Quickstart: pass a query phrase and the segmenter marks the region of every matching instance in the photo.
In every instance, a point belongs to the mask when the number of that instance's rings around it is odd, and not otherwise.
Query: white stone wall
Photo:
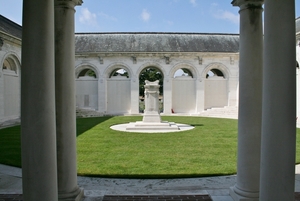
[[[21,41],[11,36],[5,34],[1,32],[0,37],[4,44],[0,48],[0,122],[10,119],[19,118],[20,116],[20,85],[21,67],[20,62],[21,64]],[[15,67],[14,71],[3,69],[3,65],[5,60],[9,60],[11,64]]]
[[[205,99],[205,103],[204,108],[207,109],[220,107],[224,107],[229,105],[228,102],[228,95],[229,97],[228,88],[228,81],[226,78],[217,76],[213,76],[215,77],[207,78],[205,81],[205,95],[204,93]]]
[[[205,93],[207,93],[206,83],[206,74],[212,69],[218,69],[225,75],[226,83],[221,89],[218,84],[209,89],[219,93],[218,99],[223,103],[217,107],[232,106],[237,106],[238,76],[238,53],[232,53],[163,53],[106,53],[108,54],[80,55],[76,55],[76,72],[79,69],[90,68],[95,70],[98,77],[98,105],[97,110],[102,113],[107,114],[125,113],[134,114],[139,113],[139,75],[146,67],[154,67],[160,70],[163,74],[164,79],[163,100],[165,114],[172,114],[172,108],[175,113],[188,113],[196,114],[201,112],[205,109],[209,108],[207,102],[210,99],[205,99]],[[187,68],[192,74],[192,82],[182,79],[182,83],[179,83],[179,79],[174,78],[175,72],[182,68]],[[125,69],[128,73],[128,83],[124,84],[122,80],[111,80],[110,75],[117,69]],[[212,96],[211,101],[215,101],[216,96]],[[175,90],[180,87],[181,94]],[[122,83],[120,85],[116,84],[118,82]],[[122,100],[122,105],[118,101]],[[113,91],[119,91],[115,94]]]
[[[130,81],[128,78],[116,77],[107,80],[107,110],[106,110],[108,114],[123,114],[130,113],[131,109],[131,96],[130,89],[131,91]]]
[[[75,87],[76,89],[76,107],[81,108],[98,110],[98,80],[94,78],[88,77],[81,77],[75,81],[76,85]]]
[[[195,82],[196,80],[189,76],[181,76],[173,79],[172,94],[172,108],[174,113],[188,113],[195,114],[196,112],[196,103],[197,101],[196,86]]]
[[[226,89],[209,89],[214,91],[219,90],[223,97],[228,97],[222,106],[228,106],[237,105],[238,73],[238,54],[232,53],[137,53],[133,54],[125,53],[112,53],[108,54],[100,54],[76,55],[75,69],[76,73],[74,76],[76,87],[76,104],[78,108],[84,108],[96,110],[104,114],[139,114],[139,76],[142,70],[148,67],[154,67],[159,69],[163,74],[164,79],[163,100],[164,114],[171,114],[173,109],[174,113],[196,114],[201,112],[208,107],[206,105],[205,93],[207,93],[206,82],[206,74],[211,68],[216,68],[223,72],[227,79]],[[14,39],[5,41],[0,50],[0,63],[1,67],[0,76],[0,121],[8,119],[15,118],[20,116],[20,100],[21,50],[21,41]],[[11,57],[17,66],[17,74],[4,72],[2,68],[4,60]],[[187,68],[192,74],[192,80],[174,78],[175,72],[181,68]],[[122,68],[128,72],[129,77],[124,80],[116,78],[110,78],[110,74],[115,70]],[[96,78],[86,77],[78,77],[79,73],[86,68],[93,70],[96,74]]]

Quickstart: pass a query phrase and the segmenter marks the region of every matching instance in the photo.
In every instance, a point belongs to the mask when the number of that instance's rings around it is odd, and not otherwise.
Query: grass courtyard
[[[141,120],[142,116],[116,116],[113,117],[81,118],[77,119],[77,152],[78,174],[89,176],[140,178],[186,177],[223,175],[236,173],[237,135],[237,120],[213,118],[195,117],[163,116],[162,120],[167,121],[189,124],[196,127],[189,131],[170,133],[155,133],[150,134],[140,133],[131,133],[112,130],[108,127],[115,124],[132,122]],[[0,163],[21,167],[20,133],[20,125],[0,130]],[[296,162],[300,163],[300,157],[299,138],[300,130],[297,128],[297,157]]]

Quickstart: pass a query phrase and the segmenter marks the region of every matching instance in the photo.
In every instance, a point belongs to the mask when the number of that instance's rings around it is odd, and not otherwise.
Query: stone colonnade
[[[97,57],[90,57],[86,54],[78,56],[75,61],[75,65],[77,90],[77,107],[95,109],[100,113],[112,115],[119,114],[139,114],[139,77],[141,72],[147,68],[155,68],[160,70],[164,78],[163,85],[163,114],[177,113],[188,114],[198,114],[207,109],[214,107],[237,106],[237,93],[238,83],[237,79],[238,69],[238,62],[231,62],[230,59],[238,54],[234,53],[216,53],[212,56],[203,54],[204,62],[200,64],[195,60],[197,53],[192,54],[178,53],[173,53],[169,64],[166,64],[162,58],[163,54],[157,54],[149,56],[144,54],[136,54],[139,62],[132,64],[131,56],[126,57],[126,53],[120,58],[117,53],[104,59],[104,64],[100,64]],[[128,77],[122,76],[111,76],[111,72],[113,72],[117,69],[123,69],[128,73]],[[190,76],[181,76],[175,72],[181,69],[186,69],[190,71]],[[96,76],[94,77],[83,76],[81,72],[85,72],[88,69],[94,71]],[[207,77],[205,76],[212,70],[218,70],[223,74]],[[88,96],[91,105],[85,104],[83,96]],[[113,92],[111,86],[120,86],[117,93]],[[123,82],[127,84],[117,84]],[[191,89],[186,92],[186,88]],[[118,103],[122,99],[122,104]],[[89,84],[93,81],[94,85]],[[86,90],[82,90],[84,86]],[[77,76],[81,74],[81,77]]]
[[[260,162],[260,153],[261,123],[262,101],[262,82],[263,60],[263,47],[262,20],[262,7],[263,1],[249,1],[242,0],[238,1],[234,1],[232,5],[240,7],[240,43],[239,86],[239,98],[238,131],[238,150],[237,169],[238,175],[236,184],[230,191],[231,196],[236,200],[241,200],[243,197],[257,199],[259,196]]]
[[[235,201],[247,200],[251,201],[262,200],[283,200],[290,201],[294,200],[295,152],[296,120],[296,69],[295,30],[295,0],[282,1],[275,0],[234,0],[232,5],[240,7],[240,76],[238,139],[238,149],[237,182],[235,186],[230,189],[230,194]],[[262,5],[265,1],[264,36],[264,42],[262,42]]]
[[[83,190],[78,188],[77,183],[76,148],[76,129],[74,77],[74,62],[75,58],[74,39],[74,7],[82,3],[82,0],[47,0],[43,1],[37,0],[23,0],[23,33],[22,56],[22,66],[23,70],[21,82],[21,108],[22,152],[23,196],[25,201],[46,200],[44,201],[63,200],[80,200],[83,195]]]
[[[295,23],[295,0],[289,0],[283,1],[265,0],[264,58],[263,81],[263,98],[262,133],[261,175],[260,182],[260,200],[285,200],[287,201],[294,200],[295,164],[296,125],[296,76]]]
[[[261,10],[262,0],[234,0],[234,5],[241,7],[241,56],[240,89],[248,90],[246,94],[240,91],[239,136],[237,184],[231,190],[231,194],[235,200],[294,200],[295,128],[296,107],[295,28],[295,0],[265,0],[265,28],[263,66],[263,74],[261,70],[262,56],[262,42]],[[64,77],[66,87],[62,85],[60,73],[68,72],[73,77],[69,70],[73,69],[74,60],[72,59],[74,55],[72,43],[74,31],[74,6],[83,2],[72,0],[56,0],[54,5],[54,0],[23,0],[23,28],[21,98],[23,189],[24,201],[33,201],[42,199],[46,201],[61,200],[79,200],[82,192],[77,186],[76,175],[76,154],[74,122],[74,84],[71,78]],[[56,35],[54,30],[61,31],[60,36]],[[62,124],[62,119],[70,119]],[[251,72],[253,76],[247,77]]]
[[[76,126],[75,93],[75,83],[74,76],[75,72],[74,67],[75,60],[74,17],[75,12],[74,8],[77,4],[81,4],[82,0],[71,0],[67,1],[63,0],[56,0],[55,3],[55,83],[56,113],[57,163],[58,190],[59,200],[69,199],[72,198],[75,200],[83,195],[83,190],[79,189],[77,185],[77,174],[76,151]]]

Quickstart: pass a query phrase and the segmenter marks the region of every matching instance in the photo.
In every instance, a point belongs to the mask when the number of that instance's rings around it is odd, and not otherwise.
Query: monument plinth
[[[159,81],[149,82],[151,81],[146,80],[144,85],[145,89],[145,108],[143,117],[143,121],[141,121],[133,123],[129,123],[129,124],[126,128],[126,130],[179,130],[178,126],[176,124],[167,122],[162,122],[161,119],[159,111]]]
[[[159,87],[158,80],[154,82],[150,82],[147,80],[146,79],[144,87],[145,89],[144,96],[145,94],[145,108],[143,118],[143,122],[147,122],[152,123],[154,122],[159,123],[161,122],[161,118],[159,112]]]

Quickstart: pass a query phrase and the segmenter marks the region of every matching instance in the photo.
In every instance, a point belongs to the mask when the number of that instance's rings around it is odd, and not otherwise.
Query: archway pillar
[[[260,183],[260,200],[281,200],[290,201],[294,200],[295,172],[295,156],[296,134],[296,64],[295,35],[295,1],[291,0],[281,1],[265,0],[265,10],[264,21],[265,19],[264,40],[263,97],[262,134],[261,176]]]
[[[239,72],[239,100],[238,123],[238,145],[237,168],[237,176],[236,185],[230,189],[230,194],[235,201],[247,200],[252,201],[259,200],[260,161],[261,131],[262,96],[262,77],[263,53],[262,10],[263,0],[233,0],[232,5],[240,7],[240,49]]]
[[[237,90],[238,82],[238,78],[236,77],[230,77],[228,81],[228,106],[236,106],[238,105],[238,101],[237,94],[238,94]]]
[[[21,85],[21,137],[22,159],[22,172],[23,200],[26,201],[52,201],[57,200],[58,195],[57,184],[57,168],[56,145],[55,107],[55,91],[54,68],[54,0],[23,0],[23,7],[22,47],[22,64]]]
[[[139,97],[139,79],[134,76],[131,79],[131,114],[139,114],[139,100],[140,102]]]
[[[77,201],[83,197],[83,189],[80,189],[77,184],[77,172],[76,149],[76,111],[75,88],[75,81],[74,77],[75,73],[75,50],[74,27],[74,17],[75,11],[74,6],[82,4],[82,0],[55,0],[55,78],[55,92],[56,114],[57,150],[57,166],[58,188],[58,196],[59,200]]]
[[[200,78],[201,79],[197,79],[195,85],[196,83],[196,113],[198,113],[198,114],[204,111],[205,99],[204,100],[205,89],[204,85],[205,81]]]
[[[106,79],[103,77],[99,77],[98,80],[98,112],[105,114],[106,112],[106,95],[107,97],[106,88]]]
[[[174,78],[165,77],[163,84],[163,114],[172,114],[172,79]]]

